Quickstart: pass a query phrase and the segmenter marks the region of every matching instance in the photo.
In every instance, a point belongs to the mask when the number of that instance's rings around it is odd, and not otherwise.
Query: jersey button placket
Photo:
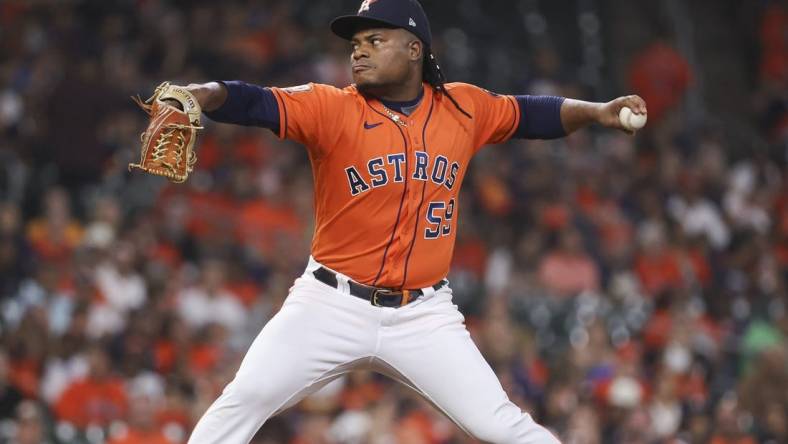
[[[415,179],[416,169],[416,151],[425,151],[419,139],[418,130],[414,125],[412,120],[409,120],[406,132],[409,145],[407,154],[411,165],[408,174],[408,179],[410,182],[406,198],[407,202],[407,211],[404,216],[400,240],[401,250],[397,261],[399,274],[398,279],[404,279],[405,268],[414,234],[414,230],[419,218],[418,213],[424,184],[422,180]]]
[[[414,153],[418,149],[415,145],[411,132],[411,127],[409,123],[408,126],[403,127],[407,142],[406,153],[408,160],[407,180],[409,184],[403,205],[403,209],[401,223],[397,235],[397,252],[393,257],[392,268],[394,279],[401,280],[404,276],[404,268],[409,245],[413,228],[412,222],[414,218],[414,212],[417,211],[418,201],[414,202],[417,196],[416,189],[420,190],[419,181],[412,179],[416,161]]]

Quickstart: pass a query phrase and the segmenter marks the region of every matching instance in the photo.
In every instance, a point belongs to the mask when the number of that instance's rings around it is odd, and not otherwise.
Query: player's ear
[[[417,61],[423,59],[423,45],[421,41],[417,39],[413,39],[409,44],[409,57],[411,61]]]

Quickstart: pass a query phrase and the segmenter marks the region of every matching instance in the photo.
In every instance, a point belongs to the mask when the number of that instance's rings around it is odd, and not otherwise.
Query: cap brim
[[[398,26],[392,24],[384,21],[355,15],[339,16],[331,22],[330,27],[333,33],[346,40],[351,40],[353,37],[359,30],[375,28],[398,28]]]

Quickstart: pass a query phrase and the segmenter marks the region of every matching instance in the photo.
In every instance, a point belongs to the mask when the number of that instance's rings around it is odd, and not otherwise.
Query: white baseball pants
[[[311,273],[321,265],[311,259],[304,275],[296,280],[282,308],[265,326],[250,347],[234,378],[197,423],[188,444],[247,444],[267,419],[290,407],[342,374],[355,369],[371,369],[387,375],[414,389],[444,413],[466,432],[479,440],[492,443],[559,443],[555,437],[509,400],[496,376],[471,339],[461,314],[451,300],[451,290],[446,286],[437,291],[428,288],[420,299],[401,308],[377,307],[348,293],[347,278],[338,273],[340,290],[315,279]]]

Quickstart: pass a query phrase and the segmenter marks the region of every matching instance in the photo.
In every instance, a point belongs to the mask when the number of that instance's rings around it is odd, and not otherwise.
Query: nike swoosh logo
[[[369,130],[377,127],[383,124],[382,123],[382,122],[372,124],[368,124],[365,120],[364,124],[364,128],[367,130]]]

